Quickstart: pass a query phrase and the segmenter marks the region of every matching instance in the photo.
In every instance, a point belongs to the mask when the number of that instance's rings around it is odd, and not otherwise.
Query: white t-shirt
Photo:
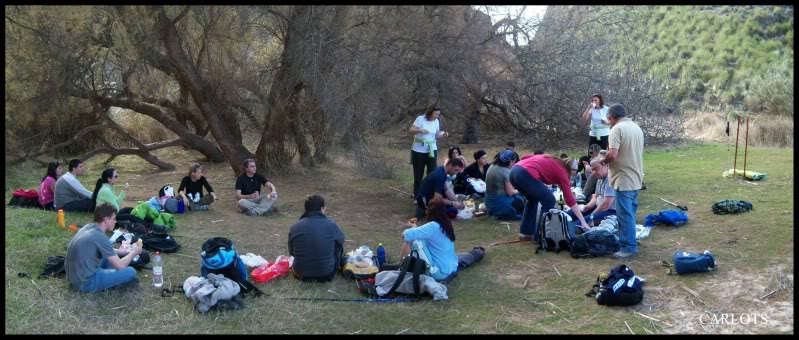
[[[603,120],[607,121],[607,112],[609,108],[606,104],[600,109],[591,108],[591,123],[593,128],[589,128],[589,136],[596,136],[597,133],[600,137],[604,136],[608,136],[610,133],[610,126],[602,123],[602,119]]]
[[[428,142],[434,151],[437,150],[436,136],[439,131],[439,120],[430,121],[423,115],[417,117],[413,124],[418,128],[428,130],[427,134],[418,133],[415,135],[414,142],[412,146],[413,151],[421,153],[429,153],[430,151],[428,147],[425,143],[418,142],[417,139],[422,139]]]

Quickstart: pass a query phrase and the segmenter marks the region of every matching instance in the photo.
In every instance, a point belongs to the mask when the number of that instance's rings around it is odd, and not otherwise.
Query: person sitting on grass
[[[429,262],[429,272],[425,274],[430,276],[437,281],[445,281],[451,276],[457,274],[458,266],[458,257],[455,251],[455,233],[451,222],[447,214],[446,208],[447,204],[443,198],[437,197],[429,201],[426,212],[427,223],[418,227],[410,222],[406,225],[407,229],[401,232],[400,236],[404,242],[400,252],[400,259],[410,254],[411,250],[422,251]]]
[[[76,159],[71,159],[68,164],[68,172],[56,180],[54,200],[54,205],[56,209],[62,208],[67,212],[90,212],[92,207],[92,192],[87,190],[76,177],[83,175],[84,171],[83,161]]]
[[[597,189],[591,200],[587,203],[581,211],[587,222],[594,225],[598,225],[605,217],[616,214],[615,205],[615,191],[610,185],[608,178],[608,166],[601,163],[599,159],[595,159],[590,164],[593,174],[597,179]],[[573,220],[576,220],[576,216],[570,210],[569,213]]]
[[[125,215],[132,213],[133,208],[120,208],[126,196],[126,191],[129,187],[129,183],[125,183],[125,185],[118,196],[114,194],[114,187],[118,180],[118,174],[114,168],[108,168],[102,172],[101,176],[97,181],[92,197],[92,205],[90,210],[94,210],[96,206],[103,204],[108,204],[113,206],[118,214]]]
[[[324,215],[326,210],[324,199],[318,195],[308,196],[304,203],[305,211],[298,221],[291,227],[288,238],[288,245],[289,255],[294,256],[292,272],[295,277],[303,281],[327,282],[333,279],[337,270],[342,266],[341,260],[344,248],[345,236],[336,222]]]
[[[488,211],[488,215],[493,216],[500,220],[521,220],[525,203],[523,198],[511,184],[509,176],[511,167],[515,164],[512,151],[508,150],[504,150],[500,152],[500,158],[490,167],[486,176],[486,185],[485,204]]]
[[[243,212],[249,216],[259,216],[269,212],[277,211],[274,205],[277,198],[276,187],[263,176],[256,173],[257,168],[255,160],[251,159],[244,160],[245,172],[237,178],[235,189],[235,197],[237,200],[237,212]],[[270,193],[265,195],[261,195],[261,186],[265,185],[270,189]]]
[[[101,204],[94,209],[94,223],[88,224],[81,228],[69,242],[65,260],[66,277],[72,288],[81,292],[92,293],[127,284],[137,284],[136,270],[129,266],[132,260],[143,251],[136,243],[132,244],[130,252],[119,249],[114,249],[106,233],[113,230],[116,222],[116,208],[109,204]]]
[[[205,177],[203,175],[203,170],[202,165],[195,163],[190,166],[190,173],[183,178],[178,189],[178,194],[182,199],[186,208],[193,211],[207,211],[209,205],[213,203],[217,198],[215,193]],[[208,191],[209,195],[203,195],[203,186]]]
[[[463,162],[457,158],[452,158],[444,166],[440,166],[424,178],[420,186],[419,191],[416,197],[417,204],[416,209],[416,218],[420,218],[424,217],[428,202],[437,197],[442,198],[446,195],[445,204],[456,209],[463,209],[464,205],[457,200],[453,191],[447,189],[446,181],[449,175],[453,175],[459,173],[463,168]]]
[[[55,210],[54,201],[55,185],[59,177],[63,173],[60,164],[56,161],[48,163],[47,173],[40,183],[38,195],[38,200],[43,209],[48,210]]]

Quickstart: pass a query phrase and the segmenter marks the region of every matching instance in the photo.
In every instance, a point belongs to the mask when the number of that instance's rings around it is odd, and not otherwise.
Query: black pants
[[[90,212],[92,201],[91,199],[81,199],[77,200],[64,204],[63,208],[65,212]]]
[[[414,179],[414,192],[413,190],[414,197],[416,197],[420,186],[424,176],[430,173],[435,169],[437,165],[437,161],[438,151],[436,150],[433,158],[429,157],[429,153],[420,153],[412,150],[412,155],[411,159],[413,167]],[[427,167],[426,172],[425,171],[425,166]]]
[[[588,136],[589,138],[589,142],[588,140],[589,149],[592,144],[598,144],[601,148],[603,150],[608,150],[608,137],[610,136],[601,136],[599,140],[594,136]]]

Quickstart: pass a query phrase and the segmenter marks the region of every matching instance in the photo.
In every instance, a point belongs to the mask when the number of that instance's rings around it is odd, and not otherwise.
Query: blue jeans
[[[635,237],[636,229],[635,230],[638,202],[637,203],[638,194],[638,190],[633,190],[629,191],[617,191],[615,202],[617,214],[617,219],[619,223],[619,238],[622,251],[634,254],[638,253],[637,245]]]
[[[486,197],[485,204],[489,215],[494,216],[500,220],[521,220],[522,216],[521,211],[515,210],[514,205],[519,205],[523,206],[524,199],[519,196],[516,195],[512,196],[496,196]]]
[[[510,183],[527,199],[522,216],[520,228],[520,233],[526,235],[531,235],[538,241],[538,222],[539,216],[536,215],[539,202],[541,205],[541,213],[546,212],[555,207],[555,199],[550,189],[547,185],[531,176],[524,168],[517,166],[513,166],[510,172]]]
[[[79,291],[86,293],[93,293],[101,291],[130,282],[136,280],[136,270],[129,266],[121,270],[117,270],[113,268],[106,258],[104,259],[95,273],[80,287]]]

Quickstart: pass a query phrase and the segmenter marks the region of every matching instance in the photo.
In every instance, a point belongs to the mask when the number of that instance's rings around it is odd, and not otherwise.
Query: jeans
[[[429,153],[421,153],[414,151],[411,152],[412,156],[411,159],[413,167],[414,181],[414,189],[413,193],[415,198],[417,196],[419,188],[425,175],[430,173],[436,168],[437,164],[438,150],[434,151],[434,157],[430,158]],[[425,167],[427,168],[425,173]]]
[[[251,209],[260,216],[272,210],[277,199],[272,199],[269,193],[265,194],[261,195],[256,199],[242,199],[238,201],[238,206],[246,212],[249,209]]]
[[[541,213],[546,212],[555,207],[555,199],[550,189],[547,185],[531,176],[523,167],[515,166],[511,169],[510,176],[510,183],[527,199],[522,216],[520,228],[520,234],[531,235],[538,241],[538,222],[539,217],[536,213],[540,202],[541,206]]]
[[[524,198],[519,195],[513,196],[497,196],[487,197],[484,202],[490,216],[494,216],[500,220],[521,220],[524,207]]]
[[[619,223],[619,238],[622,251],[634,254],[638,252],[635,235],[636,229],[635,230],[638,202],[637,203],[638,194],[638,190],[631,190],[629,191],[616,191],[615,203],[617,215],[617,219]]]
[[[78,200],[72,201],[68,203],[64,204],[63,208],[65,212],[90,212],[92,201],[91,199],[80,199]]]
[[[129,266],[121,270],[117,270],[113,268],[106,258],[104,259],[97,271],[78,289],[82,292],[87,293],[93,293],[101,291],[136,280],[136,270]]]
[[[202,197],[199,201],[200,202],[194,202],[190,200],[189,201],[189,210],[196,210],[200,208],[198,207],[210,205],[211,204],[215,201],[212,195],[209,194]]]

